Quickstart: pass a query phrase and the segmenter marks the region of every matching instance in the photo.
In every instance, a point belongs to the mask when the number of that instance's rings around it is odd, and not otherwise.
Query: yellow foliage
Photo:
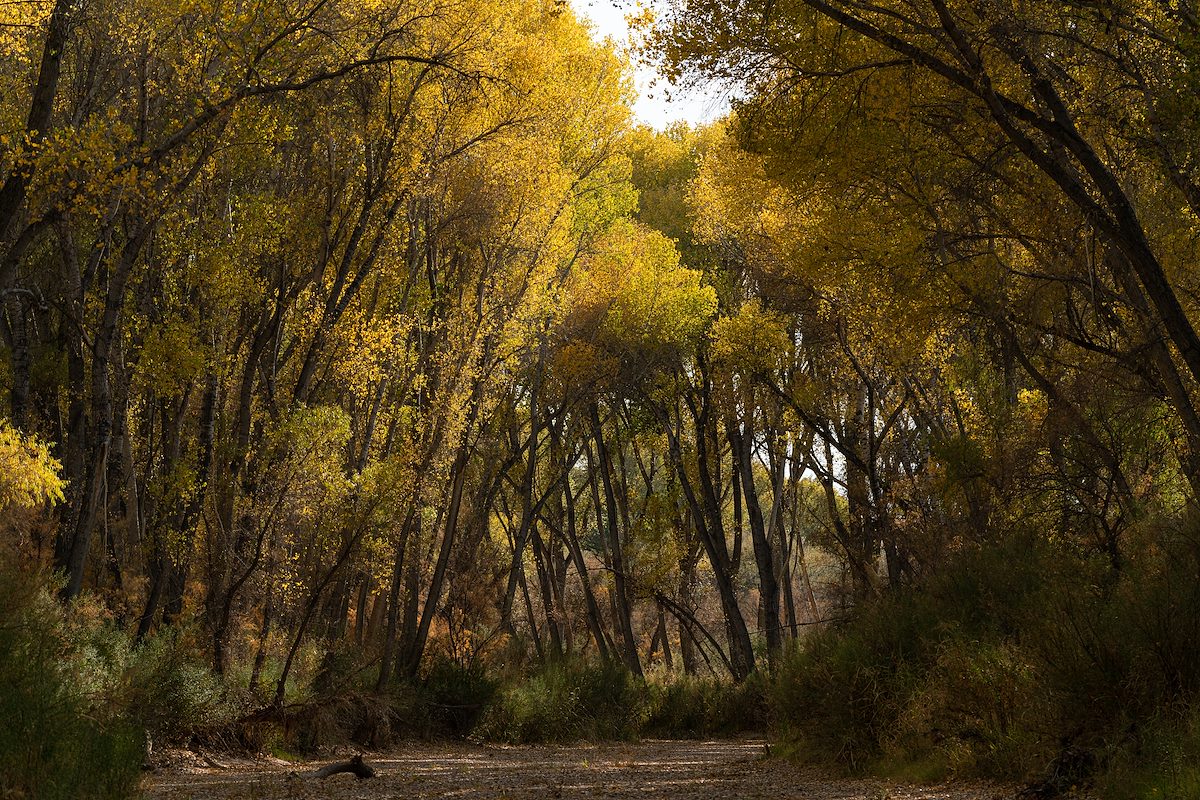
[[[0,513],[13,509],[30,509],[42,504],[60,502],[64,499],[63,491],[66,486],[60,477],[61,465],[50,453],[47,446],[32,436],[25,435],[15,429],[5,420],[0,420]]]
[[[791,349],[788,334],[788,322],[783,314],[765,309],[760,301],[743,304],[733,315],[724,317],[715,322],[713,328],[713,356],[715,362],[722,362],[746,375],[774,370],[788,356]]]
[[[700,272],[680,266],[674,244],[661,234],[631,222],[616,223],[599,241],[596,250],[582,264],[572,279],[571,302],[579,323],[594,336],[596,341],[614,352],[637,359],[653,359],[685,350],[706,331],[717,308],[716,290],[705,284]]]

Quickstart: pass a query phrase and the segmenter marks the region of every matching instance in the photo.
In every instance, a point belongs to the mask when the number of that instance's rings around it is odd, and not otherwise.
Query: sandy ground
[[[698,800],[709,798],[798,798],[824,800],[1008,800],[1014,793],[992,786],[959,784],[917,787],[872,780],[831,779],[782,759],[765,757],[764,743],[754,740],[716,741],[650,741],[636,743],[545,747],[521,747],[415,744],[392,753],[368,755],[365,760],[379,771],[375,779],[360,780],[345,773],[322,780],[304,775],[330,761],[295,764],[274,760],[248,761],[222,758],[209,764],[192,754],[180,754],[146,779],[146,795],[155,800],[228,800],[248,798],[329,798],[333,800],[404,798],[507,798],[511,800],[541,798],[682,798]]]

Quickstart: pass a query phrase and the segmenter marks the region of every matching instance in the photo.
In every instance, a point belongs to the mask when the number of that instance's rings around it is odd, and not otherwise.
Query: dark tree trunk
[[[605,443],[597,405],[593,403],[589,409],[592,437],[596,445],[597,465],[604,492],[604,504],[607,521],[601,525],[602,534],[607,538],[614,579],[615,624],[620,632],[623,656],[626,667],[636,675],[641,676],[642,672],[636,638],[632,627],[631,610],[624,563],[622,542],[619,530],[617,503],[613,485],[611,460]],[[597,508],[597,522],[602,522]]]
[[[749,417],[752,412],[748,409],[740,431],[736,421],[729,421],[728,432],[734,455],[734,470],[741,473],[741,485],[744,496],[760,584],[760,596],[763,613],[763,625],[767,643],[769,657],[774,660],[782,646],[782,635],[779,612],[780,608],[778,584],[776,578],[771,545],[767,537],[765,522],[753,473],[753,457],[754,437]]]

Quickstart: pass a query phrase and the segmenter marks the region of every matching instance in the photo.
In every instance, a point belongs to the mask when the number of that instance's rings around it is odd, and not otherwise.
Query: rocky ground
[[[365,760],[377,769],[377,778],[360,780],[346,773],[321,779],[308,775],[330,761],[295,764],[272,759],[241,760],[187,753],[172,753],[166,764],[147,776],[146,795],[154,800],[206,800],[318,798],[337,800],[399,798],[507,798],[511,800],[539,798],[686,798],[690,800],[746,798],[802,798],[806,800],[1009,800],[1014,792],[987,785],[906,786],[877,780],[832,779],[783,759],[768,758],[761,740],[727,741],[644,741],[640,743],[530,747],[413,744],[393,753],[368,755]]]

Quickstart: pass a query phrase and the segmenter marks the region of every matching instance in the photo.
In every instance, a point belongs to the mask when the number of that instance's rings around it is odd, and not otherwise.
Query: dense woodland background
[[[628,64],[590,35],[564,3],[538,0],[12,0],[0,4],[0,386],[6,399],[0,430],[0,790],[31,797],[121,796],[132,790],[148,743],[300,751],[351,741],[380,748],[403,736],[468,735],[511,741],[769,730],[788,753],[855,771],[1033,781],[1044,798],[1090,783],[1107,797],[1200,797],[1200,529],[1193,513],[1200,485],[1200,19],[1190,0],[774,0],[695,0],[639,17],[645,53],[679,81],[722,80],[742,96],[729,119],[700,130],[647,131],[630,123]]]

